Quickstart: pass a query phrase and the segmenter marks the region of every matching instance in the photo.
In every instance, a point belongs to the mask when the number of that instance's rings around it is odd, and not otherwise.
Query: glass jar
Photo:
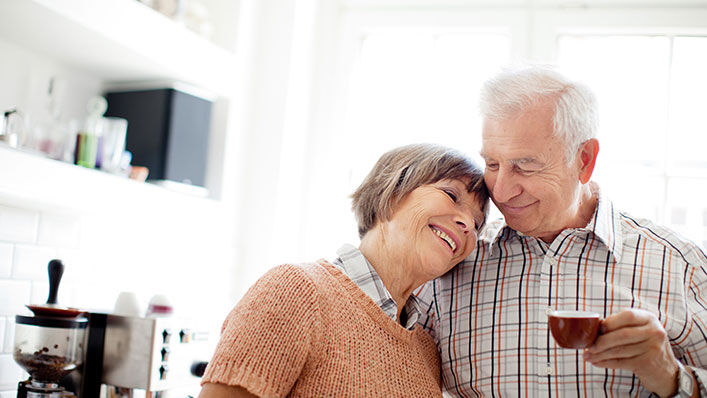
[[[63,318],[36,316],[27,316],[17,315],[14,341],[13,358],[22,368],[30,374],[32,380],[45,383],[56,383],[65,375],[82,364],[84,356],[84,339],[88,322],[86,318]]]

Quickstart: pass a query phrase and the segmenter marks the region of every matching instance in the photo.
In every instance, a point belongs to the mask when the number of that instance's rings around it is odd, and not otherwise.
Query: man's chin
[[[531,235],[532,230],[527,223],[522,222],[518,220],[513,217],[508,217],[504,215],[505,221],[508,226],[514,230],[521,233],[525,235]]]

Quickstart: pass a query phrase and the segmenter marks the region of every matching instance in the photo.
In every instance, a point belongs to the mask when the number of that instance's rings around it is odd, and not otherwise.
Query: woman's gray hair
[[[565,157],[568,164],[573,161],[577,150],[583,142],[596,137],[598,122],[597,101],[592,91],[585,85],[568,79],[554,70],[544,66],[532,66],[518,69],[506,70],[486,82],[481,90],[480,109],[483,119],[502,120],[517,116],[538,103],[548,102],[555,105],[553,123],[555,136],[563,139],[565,146]]]
[[[483,180],[483,171],[467,156],[453,149],[433,144],[412,144],[393,149],[381,156],[364,180],[352,195],[352,206],[358,225],[359,236],[363,237],[377,222],[390,219],[396,206],[406,195],[422,185],[432,184],[445,179],[461,180],[467,185],[467,191],[476,195],[485,217],[488,211],[489,194]]]

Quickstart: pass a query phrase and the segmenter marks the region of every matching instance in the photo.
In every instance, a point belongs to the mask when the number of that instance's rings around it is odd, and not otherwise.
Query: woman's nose
[[[469,233],[473,227],[473,221],[466,221],[461,217],[459,217],[455,222],[457,226],[462,232],[465,235]]]

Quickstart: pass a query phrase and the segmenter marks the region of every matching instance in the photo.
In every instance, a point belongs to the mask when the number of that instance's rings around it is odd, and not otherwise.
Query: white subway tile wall
[[[79,221],[73,217],[61,216],[55,216],[43,214],[40,219],[38,235],[38,244],[63,248],[76,248],[79,242]]]
[[[4,243],[0,243],[0,278],[9,278],[11,275],[12,266],[13,246],[10,244]]]
[[[42,267],[41,263],[46,264],[56,254],[56,247],[38,245],[38,239],[40,228],[40,212],[32,210],[5,206],[0,206],[0,353],[0,392],[5,396],[14,396],[18,381],[24,378],[25,374],[12,358],[12,350],[14,335],[14,315],[19,314],[27,314],[26,304],[33,302],[34,296],[39,294],[35,289],[45,290],[44,303],[46,298],[48,282],[38,282],[43,279],[48,280],[46,266]],[[47,227],[45,234],[49,233]],[[73,244],[78,244],[76,239]]]
[[[16,244],[15,247],[13,261],[13,270],[12,277],[18,279],[26,279],[39,281],[48,279],[47,268],[46,266],[50,260],[56,258],[56,249],[51,247],[22,244]]]
[[[0,390],[10,391],[17,388],[17,383],[24,378],[24,372],[14,361],[11,354],[0,354]]]
[[[31,282],[26,280],[0,280],[0,316],[11,316],[19,312],[25,312],[25,304],[28,304],[31,297]]]
[[[17,383],[23,375],[22,370],[13,361],[11,351],[11,342],[6,336],[6,331],[9,323],[4,317],[0,317],[0,390],[8,390],[16,388]],[[7,392],[3,393],[0,393],[0,398],[9,397],[16,397],[10,393],[12,392]],[[11,395],[2,395],[4,394],[9,394]]]
[[[0,241],[19,242],[28,242],[32,243],[36,241],[38,229],[39,217],[38,212],[9,207],[0,206]]]
[[[4,346],[7,320],[3,317],[0,317],[0,353],[4,353],[6,347]]]
[[[11,354],[12,352],[13,343],[15,331],[15,326],[14,317],[9,318],[5,319],[5,326],[4,341],[0,341],[3,344],[4,348],[1,353]]]
[[[33,304],[37,304],[46,303],[48,298],[49,286],[48,279],[46,282],[32,281],[32,286],[30,299],[29,303]],[[60,284],[60,288],[58,292],[57,301],[59,303],[64,303],[68,301],[64,300],[66,292],[71,289],[66,289],[66,281],[62,279]]]

